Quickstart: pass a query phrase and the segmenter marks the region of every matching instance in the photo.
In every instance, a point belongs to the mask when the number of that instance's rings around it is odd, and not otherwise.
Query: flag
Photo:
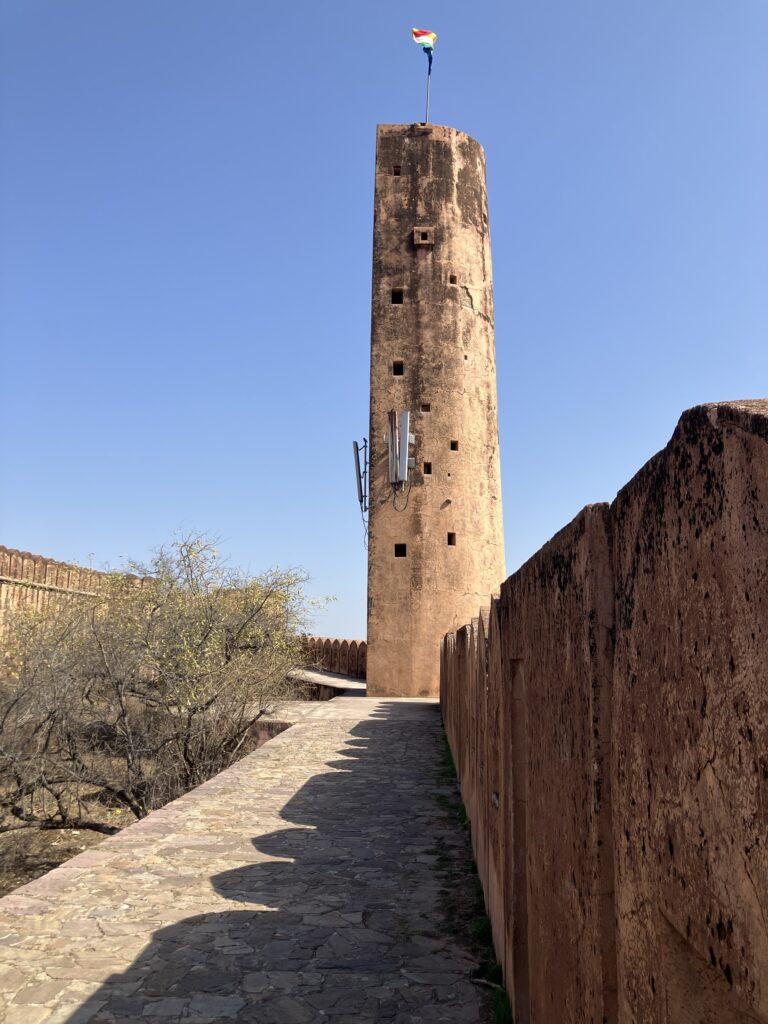
[[[412,28],[412,35],[414,42],[422,46],[426,50],[432,50],[437,38],[435,33],[427,30]]]
[[[433,49],[437,38],[435,33],[427,30],[412,28],[412,37],[415,42],[422,47],[428,58],[429,64],[429,72],[431,72],[433,52]]]

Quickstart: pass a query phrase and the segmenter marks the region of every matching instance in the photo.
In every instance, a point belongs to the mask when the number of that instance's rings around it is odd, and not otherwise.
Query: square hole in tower
[[[447,537],[447,542],[448,546],[456,546],[456,532],[448,532]]]
[[[459,444],[458,440],[451,440],[450,443],[450,450],[453,451],[458,451],[459,449]]]
[[[456,274],[450,274],[449,279],[449,283],[452,285],[457,285],[458,281],[457,276]]]
[[[404,300],[404,289],[400,288],[393,288],[391,291],[391,304],[403,304]]]
[[[434,228],[430,226],[418,226],[413,229],[413,242],[415,246],[430,246],[434,245]]]
[[[407,545],[404,543],[396,543],[394,546],[394,556],[397,558],[403,558],[407,557]]]
[[[429,403],[422,403],[421,406],[421,412],[423,413],[427,413],[431,411],[431,404]]]
[[[394,165],[393,168],[393,175],[396,176],[401,176],[401,165]]]
[[[394,360],[393,363],[393,369],[392,371],[394,376],[404,376],[404,362],[400,360]]]
[[[423,471],[424,475],[432,475],[432,462],[424,462],[423,467]]]

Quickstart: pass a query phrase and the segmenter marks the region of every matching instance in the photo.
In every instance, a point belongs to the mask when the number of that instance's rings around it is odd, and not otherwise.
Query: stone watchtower
[[[368,691],[370,695],[435,696],[439,690],[439,648],[442,635],[469,621],[497,588],[505,575],[499,462],[492,287],[484,151],[476,141],[451,128],[429,124],[377,126],[372,303],[368,597]]]

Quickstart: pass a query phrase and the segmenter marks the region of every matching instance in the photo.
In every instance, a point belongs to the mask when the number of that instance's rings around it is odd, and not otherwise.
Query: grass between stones
[[[435,851],[437,856],[436,867],[442,877],[441,895],[443,899],[446,916],[467,942],[478,964],[472,980],[487,989],[490,1020],[495,1024],[513,1024],[512,1010],[503,982],[503,973],[493,948],[491,921],[486,912],[483,890],[472,853],[470,834],[470,823],[460,795],[456,769],[448,742],[444,737],[440,765],[436,774],[440,791],[436,799],[450,821],[459,827],[464,837],[463,844],[450,847],[443,841]]]

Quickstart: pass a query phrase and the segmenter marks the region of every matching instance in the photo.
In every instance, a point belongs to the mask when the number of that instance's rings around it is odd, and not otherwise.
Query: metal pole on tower
[[[431,80],[432,56],[430,51],[428,54],[429,59],[427,81],[426,104],[425,124],[429,123],[430,88]]]

